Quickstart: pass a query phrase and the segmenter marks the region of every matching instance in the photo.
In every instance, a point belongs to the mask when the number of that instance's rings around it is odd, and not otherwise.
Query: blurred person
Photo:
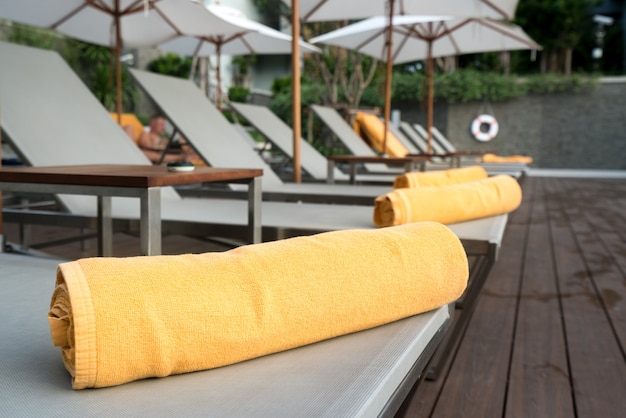
[[[187,141],[181,138],[178,139],[168,146],[169,140],[165,134],[166,121],[163,115],[155,114],[150,119],[148,129],[143,131],[140,136],[137,143],[144,153],[154,164],[178,161],[193,162],[199,159]],[[161,161],[161,159],[164,151],[166,152]],[[125,132],[127,127],[124,127]]]

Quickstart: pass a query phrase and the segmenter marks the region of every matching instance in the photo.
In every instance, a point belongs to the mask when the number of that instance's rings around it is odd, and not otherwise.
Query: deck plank
[[[574,235],[577,239],[584,262],[594,286],[612,324],[623,352],[626,345],[626,295],[624,295],[624,286],[626,282],[626,214],[623,208],[615,208],[615,201],[622,196],[626,196],[626,182],[597,184],[592,187],[583,188],[582,198],[577,205],[571,203],[565,207]]]
[[[546,206],[544,200],[538,198],[533,202],[523,269],[523,278],[516,327],[505,413],[505,417],[534,416],[569,417],[574,415],[574,403],[572,398],[563,327],[551,251],[545,246],[551,242],[546,222]]]
[[[505,241],[511,244],[501,250],[498,267],[493,269],[490,278],[484,288],[478,305],[454,361],[454,367],[450,369],[436,406],[431,416],[438,417],[463,416],[470,417],[484,417],[500,415],[505,401],[504,392],[502,388],[506,386],[516,310],[518,289],[520,278],[521,259],[519,250],[524,241],[524,228],[516,225],[511,225],[507,231]]]
[[[563,199],[549,201],[552,233],[558,245],[554,246],[557,273],[559,282],[573,387],[578,415],[585,417],[600,416],[604,417],[613,416],[617,410],[626,410],[626,365],[619,336],[625,332],[624,306],[614,306],[622,303],[617,296],[624,283],[612,279],[620,275],[612,257],[606,251],[594,230],[587,220],[584,199]],[[552,184],[553,192],[558,191],[558,184]]]

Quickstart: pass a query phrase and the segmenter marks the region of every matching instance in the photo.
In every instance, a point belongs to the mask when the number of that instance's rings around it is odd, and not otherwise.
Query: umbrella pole
[[[5,240],[3,232],[3,223],[2,200],[2,192],[0,189],[0,253],[4,252],[5,244]],[[1,168],[2,147],[2,138],[1,119],[2,121],[1,114],[1,108],[0,111],[0,170]]]
[[[221,43],[216,44],[216,54],[217,58],[216,73],[217,84],[216,99],[217,108],[220,113],[222,112],[222,107],[221,74]]]
[[[427,75],[428,85],[428,92],[427,115],[427,120],[428,136],[427,145],[428,143],[427,153],[430,154],[432,153],[432,137],[433,115],[434,89],[434,84],[432,48],[432,41],[428,41]]]
[[[292,92],[292,104],[293,158],[293,181],[296,183],[301,183],[300,148],[301,128],[301,101],[300,78],[300,59],[299,38],[300,40],[299,0],[292,0]]]
[[[205,97],[210,97],[210,90],[208,73],[209,69],[209,61],[208,63],[209,58],[203,57],[199,59],[199,70],[198,68],[199,76],[199,86]]]
[[[116,104],[117,116],[118,124],[121,124],[122,104],[122,92],[121,61],[121,30],[120,25],[119,14],[116,14],[115,18],[116,44],[115,51],[116,73]]]
[[[386,148],[390,116],[391,100],[391,88],[392,66],[392,42],[393,10],[394,0],[389,0],[389,23],[387,33],[387,56],[386,69],[385,92],[384,121],[383,145],[382,150],[383,155],[387,155]]]

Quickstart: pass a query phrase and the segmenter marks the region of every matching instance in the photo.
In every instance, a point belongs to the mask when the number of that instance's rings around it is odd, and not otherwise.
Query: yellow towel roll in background
[[[383,154],[384,131],[385,133],[384,124],[376,115],[362,112],[357,112],[353,123],[355,132],[379,152]],[[388,131],[385,152],[389,157],[405,157],[409,152],[403,144],[399,141],[395,135]]]
[[[460,297],[467,284],[468,273],[467,258],[459,239],[446,227],[438,223],[426,222],[385,229],[340,231],[240,247],[227,252],[190,255],[119,258],[91,258],[60,264],[48,318],[54,345],[60,346],[63,360],[72,377],[73,388],[106,387],[148,377],[158,377],[218,367],[384,324],[448,304]]]
[[[479,166],[469,166],[471,167],[456,168],[452,169],[422,172],[411,172],[398,176],[394,181],[394,188],[427,187],[441,186],[469,182],[487,178],[488,174],[484,168]]]
[[[495,154],[491,153],[485,153],[481,158],[481,162],[498,162],[502,163],[511,162],[515,162],[527,164],[531,164],[533,161],[532,157],[519,155],[503,156],[499,156]]]
[[[123,128],[128,126],[132,127],[134,135],[133,142],[137,143],[142,132],[144,131],[144,127],[140,120],[133,114],[125,113],[121,113],[121,120],[118,124]],[[109,112],[110,116],[118,123],[118,114],[114,112]]]
[[[481,180],[453,185],[437,187],[427,187],[396,189],[391,192],[376,198],[373,219],[376,226],[381,227],[405,224],[410,222],[433,221],[448,224],[486,217],[510,212],[514,210],[520,205],[522,198],[521,188],[516,180],[507,175],[498,175]]]

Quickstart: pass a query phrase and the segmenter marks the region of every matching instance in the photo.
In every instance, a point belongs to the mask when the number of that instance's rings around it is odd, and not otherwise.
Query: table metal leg
[[[112,237],[113,233],[112,228],[112,196],[98,196],[97,200],[98,222],[98,254],[101,256],[109,257],[113,255],[112,246]]]
[[[351,161],[349,165],[349,183],[351,184],[355,184],[356,182],[356,162]]]
[[[331,160],[328,160],[327,167],[327,181],[325,181],[329,184],[333,184],[334,182],[334,177],[335,161]]]
[[[160,255],[162,251],[161,246],[161,191],[159,187],[151,187],[146,189],[145,193],[140,197],[141,205],[140,231],[141,249],[142,255]]]
[[[262,177],[254,177],[250,182],[248,186],[248,215],[249,237],[249,241],[252,243],[258,243],[262,242],[262,221],[261,217],[262,197]]]

